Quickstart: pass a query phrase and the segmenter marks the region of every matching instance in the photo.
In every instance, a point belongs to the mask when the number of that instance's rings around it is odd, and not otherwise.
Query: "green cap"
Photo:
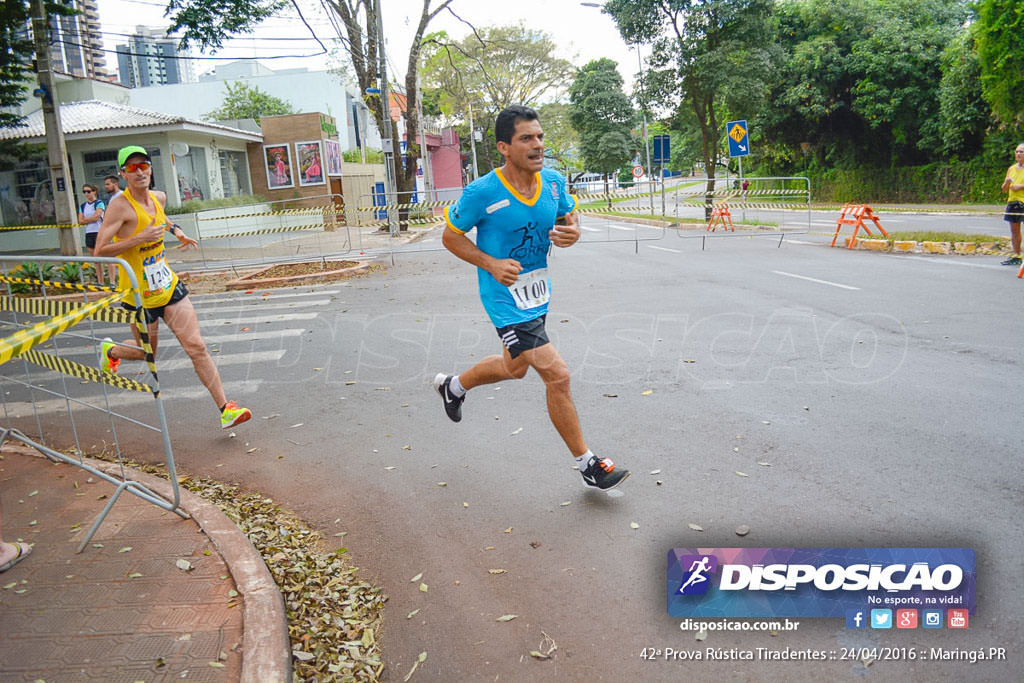
[[[130,156],[138,154],[144,156],[147,160],[151,161],[150,155],[148,153],[143,147],[135,145],[130,145],[120,149],[118,153],[118,166],[123,167],[126,161]]]

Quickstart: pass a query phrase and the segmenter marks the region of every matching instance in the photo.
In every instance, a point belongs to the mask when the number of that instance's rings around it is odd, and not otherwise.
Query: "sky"
[[[607,57],[617,62],[628,93],[638,68],[636,51],[623,42],[612,19],[598,8],[582,6],[577,0],[516,0],[512,2],[495,2],[491,0],[453,0],[452,9],[463,19],[479,27],[521,23],[550,34],[559,45],[557,55],[579,66],[594,59]],[[324,56],[309,56],[321,50],[291,9],[289,18],[273,18],[264,23],[250,36],[229,41],[224,49],[214,54],[193,53],[198,57],[217,57],[196,61],[196,73],[200,74],[227,60],[254,57],[270,69],[306,68],[312,71],[331,68],[331,60]],[[127,38],[115,34],[131,34],[136,26],[165,27],[170,23],[162,16],[167,3],[159,0],[97,0],[104,34],[108,69],[116,70],[117,60],[112,51]],[[404,80],[405,62],[422,6],[422,0],[382,0],[389,77],[392,82]],[[330,47],[327,39],[337,34],[319,0],[298,0],[299,7],[315,33]],[[455,38],[463,38],[471,30],[445,10],[428,25],[428,31],[445,30]],[[290,55],[307,55],[284,58]]]

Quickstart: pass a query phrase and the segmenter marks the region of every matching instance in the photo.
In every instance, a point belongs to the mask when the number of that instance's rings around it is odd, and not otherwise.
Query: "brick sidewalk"
[[[72,680],[133,681],[238,681],[242,667],[243,610],[241,597],[233,597],[236,585],[223,556],[194,520],[182,518],[126,493],[120,497],[86,549],[80,555],[74,551],[113,491],[114,486],[71,465],[57,463],[5,449],[0,464],[0,502],[3,506],[3,535],[6,541],[22,540],[35,546],[31,555],[0,577],[0,678],[5,681]],[[187,559],[195,569],[185,572],[175,565],[178,559]]]

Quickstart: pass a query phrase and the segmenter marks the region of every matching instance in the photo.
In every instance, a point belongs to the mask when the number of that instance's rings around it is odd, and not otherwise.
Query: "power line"
[[[110,54],[120,54],[143,57],[180,60],[215,61],[228,61],[238,59],[238,57],[214,57],[158,54],[150,53],[143,53],[114,49],[100,48],[68,40],[51,42],[51,45],[56,43],[78,47],[95,52],[102,52]],[[293,58],[309,58],[328,54],[328,50],[325,48],[319,52],[311,54],[293,55],[282,55],[262,56],[257,58],[263,60]]]

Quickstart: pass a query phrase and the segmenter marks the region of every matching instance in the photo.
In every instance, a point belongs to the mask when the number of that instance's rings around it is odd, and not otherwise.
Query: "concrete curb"
[[[897,241],[890,242],[884,239],[858,238],[853,241],[852,249],[861,250],[897,253],[915,253],[953,255],[1005,255],[1011,252],[1000,249],[998,243],[992,242],[975,243],[971,242]],[[849,248],[851,237],[844,237],[844,248]]]
[[[283,597],[259,554],[239,528],[214,504],[180,486],[180,509],[189,515],[210,539],[226,563],[243,599],[243,643],[241,681],[245,683],[287,682],[292,680],[292,655]],[[171,484],[166,480],[129,467],[133,479],[168,500],[172,500]],[[120,466],[114,463],[84,458],[92,467],[116,477],[121,477]]]

